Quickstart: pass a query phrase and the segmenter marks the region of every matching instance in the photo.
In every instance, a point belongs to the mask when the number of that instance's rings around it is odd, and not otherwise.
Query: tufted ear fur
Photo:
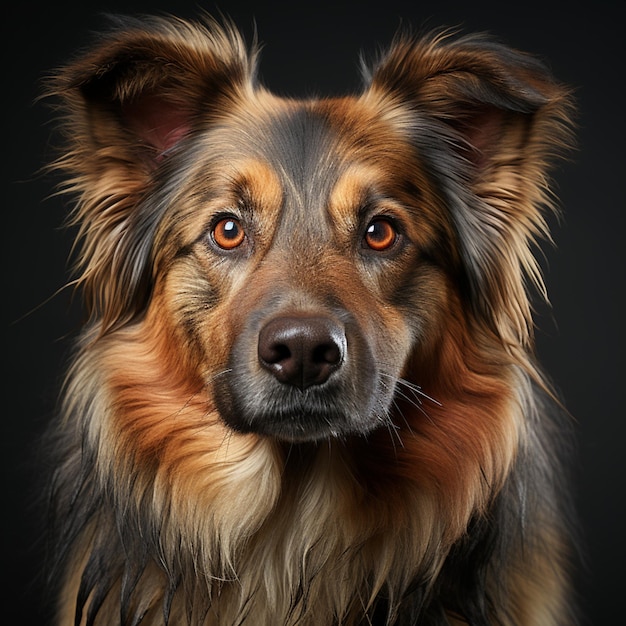
[[[542,278],[531,248],[538,236],[549,236],[542,209],[552,207],[546,180],[550,159],[569,144],[572,108],[569,92],[553,80],[545,67],[534,58],[479,36],[463,37],[455,40],[448,35],[435,35],[416,42],[409,38],[400,38],[375,66],[368,78],[370,90],[380,96],[393,99],[394,105],[410,109],[410,137],[427,166],[449,211],[462,255],[462,271],[472,311],[509,345],[527,344],[532,336],[531,309],[525,283],[529,280],[545,295]]]
[[[150,289],[147,270],[150,237],[158,219],[154,206],[143,206],[142,201],[153,189],[157,181],[156,170],[167,166],[168,159],[194,131],[211,123],[227,109],[226,103],[235,99],[254,82],[255,52],[248,52],[239,34],[234,30],[209,21],[199,24],[155,18],[140,21],[124,18],[91,51],[60,71],[51,82],[50,94],[60,100],[67,146],[64,155],[53,166],[68,173],[67,190],[78,195],[72,223],[78,226],[82,246],[78,261],[78,284],[82,286],[89,313],[102,319],[102,331],[135,315],[142,309]]]

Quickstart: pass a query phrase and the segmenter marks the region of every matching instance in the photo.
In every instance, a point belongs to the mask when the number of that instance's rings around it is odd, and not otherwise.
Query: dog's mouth
[[[330,315],[287,315],[273,318],[265,323],[240,335],[232,351],[228,371],[214,382],[217,409],[226,423],[237,432],[251,432],[291,442],[314,441],[327,438],[338,438],[353,434],[365,434],[386,423],[387,413],[393,393],[393,385],[381,385],[380,374],[368,343],[354,322],[344,323]]]

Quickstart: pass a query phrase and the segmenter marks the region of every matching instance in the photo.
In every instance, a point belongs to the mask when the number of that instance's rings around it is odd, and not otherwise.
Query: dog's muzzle
[[[239,334],[231,351],[227,372],[215,379],[215,398],[220,415],[230,427],[241,432],[253,432],[289,441],[311,441],[350,434],[364,434],[383,423],[391,400],[393,385],[381,385],[380,374],[370,345],[360,327],[348,313],[318,313],[292,311],[265,319],[261,315]]]

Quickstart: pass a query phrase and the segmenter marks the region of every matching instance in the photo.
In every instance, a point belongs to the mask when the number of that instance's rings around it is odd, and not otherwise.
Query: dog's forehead
[[[286,106],[268,108],[262,114],[246,120],[246,147],[254,156],[271,168],[280,184],[283,198],[283,218],[297,220],[299,227],[306,230],[307,225],[314,225],[317,229],[323,223],[331,196],[344,177],[357,165],[380,163],[382,154],[389,151],[391,142],[399,140],[391,127],[375,112],[364,107],[355,99],[346,98],[335,100],[288,102]]]
[[[341,173],[347,155],[341,153],[337,132],[330,117],[325,115],[314,106],[301,105],[268,117],[265,123],[259,129],[258,147],[261,157],[277,174],[282,185],[285,199],[285,207],[299,212],[303,210],[308,214],[316,208],[320,208]]]

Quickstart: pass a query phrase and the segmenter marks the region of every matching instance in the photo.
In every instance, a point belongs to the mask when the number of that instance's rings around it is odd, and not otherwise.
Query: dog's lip
[[[340,439],[349,435],[364,435],[383,425],[383,421],[378,414],[372,413],[367,409],[348,411],[339,404],[325,402],[323,407],[310,397],[318,395],[310,390],[293,389],[289,406],[271,406],[267,404],[264,409],[248,413],[247,419],[245,411],[230,410],[221,416],[227,424],[237,431],[252,433],[290,442],[309,442],[327,439]]]
[[[278,440],[290,443],[305,443],[331,439],[339,439],[350,434],[356,434],[357,430],[354,426],[350,426],[346,420],[326,419],[320,415],[284,415],[279,418],[275,414],[265,419],[255,420],[254,424],[248,424],[249,431]]]
[[[347,415],[337,409],[308,406],[303,400],[300,404],[292,402],[292,406],[283,408],[274,408],[268,407],[266,411],[256,412],[253,420],[246,420],[246,425],[250,430],[280,438],[284,436],[291,440],[296,439],[309,440],[321,437],[338,436],[348,428],[350,421]],[[308,393],[298,389],[293,392],[304,398]]]

